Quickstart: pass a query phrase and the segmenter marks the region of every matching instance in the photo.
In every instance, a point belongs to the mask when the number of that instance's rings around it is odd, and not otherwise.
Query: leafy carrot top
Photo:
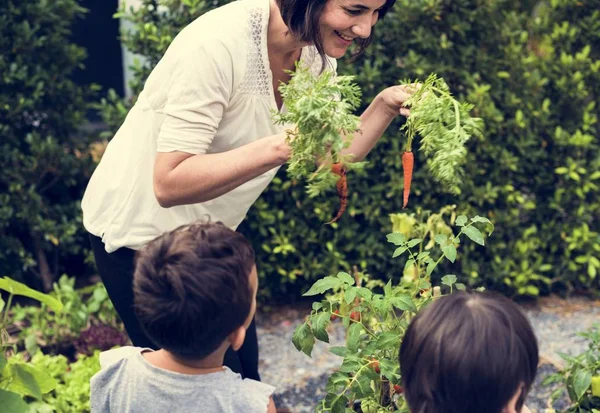
[[[417,133],[421,138],[420,150],[425,153],[430,171],[435,180],[447,186],[448,190],[456,193],[461,179],[462,168],[466,159],[466,152],[465,143],[472,136],[482,136],[483,121],[479,118],[474,118],[469,115],[473,105],[459,102],[453,97],[446,82],[432,73],[405,103],[412,112],[401,129],[405,131],[407,140],[405,151],[412,151],[412,142]],[[409,84],[416,83],[409,80],[401,83]]]
[[[333,72],[325,70],[320,76],[315,76],[308,68],[299,65],[288,84],[282,84],[279,89],[285,106],[286,112],[273,114],[276,123],[291,126],[288,131],[288,141],[292,149],[292,154],[287,168],[289,176],[296,179],[305,179],[308,183],[308,194],[313,197],[325,190],[334,186],[337,178],[331,171],[331,165],[343,161],[341,152],[350,145],[353,135],[359,128],[360,118],[352,113],[359,106],[361,94],[359,87],[353,83],[353,76],[336,76]]]

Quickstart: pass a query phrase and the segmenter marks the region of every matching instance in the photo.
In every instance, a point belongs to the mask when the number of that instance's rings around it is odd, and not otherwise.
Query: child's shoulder
[[[113,349],[100,353],[99,359],[101,368],[106,368],[116,363],[127,359],[141,353],[144,349],[140,347],[126,346]]]
[[[259,412],[266,412],[271,398],[275,390],[274,386],[254,380],[248,379],[242,379],[238,374],[233,387],[231,390],[231,394],[240,408],[245,407],[248,409],[238,411]]]
[[[100,370],[92,377],[91,382],[93,387],[107,387],[117,376],[121,376],[127,369],[128,362],[139,355],[145,349],[137,347],[126,346],[102,352],[99,357],[100,366]]]

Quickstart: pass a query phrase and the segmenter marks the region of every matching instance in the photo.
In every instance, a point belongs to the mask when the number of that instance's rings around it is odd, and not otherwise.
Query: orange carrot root
[[[407,207],[412,179],[412,176],[414,164],[414,154],[410,151],[405,151],[402,155],[402,162],[404,183],[403,196],[403,208]]]
[[[337,214],[328,224],[335,222],[340,219],[346,209],[348,193],[347,180],[346,176],[347,172],[341,163],[338,162],[332,165],[332,172],[340,177],[336,185],[337,190],[340,201],[340,207]]]

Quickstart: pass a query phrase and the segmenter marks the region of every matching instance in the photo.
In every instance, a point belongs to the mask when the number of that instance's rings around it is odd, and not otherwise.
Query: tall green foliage
[[[86,51],[70,42],[70,28],[73,21],[85,12],[75,0],[35,0],[27,1],[7,0],[0,3],[0,69],[2,86],[0,90],[0,181],[0,267],[4,273],[18,278],[28,271],[38,274],[47,291],[58,273],[64,269],[61,264],[67,257],[83,253],[80,213],[78,206],[92,163],[87,153],[88,142],[75,131],[83,124],[86,107],[86,98],[92,89],[78,86],[69,79],[69,75],[81,65]]]
[[[600,181],[600,154],[597,118],[600,95],[599,27],[600,23],[600,1],[554,0],[542,2],[463,0],[398,0],[394,9],[376,28],[376,39],[367,55],[355,62],[340,61],[339,73],[354,75],[362,88],[365,105],[382,89],[404,79],[425,78],[432,72],[445,79],[454,95],[475,105],[474,116],[482,118],[486,126],[483,136],[468,142],[468,155],[460,195],[453,195],[430,177],[423,155],[417,155],[410,207],[417,215],[421,209],[436,210],[446,204],[458,204],[461,211],[471,214],[484,212],[496,225],[497,234],[486,250],[474,245],[465,246],[459,265],[465,282],[503,288],[508,294],[535,295],[555,289],[599,288],[600,252],[598,185]],[[402,119],[397,120],[367,159],[366,169],[348,174],[349,198],[347,215],[330,227],[319,225],[333,216],[338,201],[334,191],[309,199],[302,183],[287,179],[284,167],[250,212],[240,229],[252,240],[258,252],[260,268],[272,293],[297,293],[307,285],[302,279],[312,279],[354,266],[378,274],[400,275],[391,265],[382,235],[389,232],[389,215],[401,209],[402,197],[401,155],[403,148]],[[135,69],[134,92],[138,93],[150,68],[156,63],[175,34],[194,17],[228,1],[168,0],[146,1],[138,11],[121,14],[137,29],[125,37],[128,48],[148,59]],[[119,125],[129,105],[113,98],[103,101],[102,110],[113,129]]]

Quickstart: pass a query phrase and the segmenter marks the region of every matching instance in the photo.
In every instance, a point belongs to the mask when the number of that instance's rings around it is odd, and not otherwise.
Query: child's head
[[[412,413],[498,413],[519,412],[536,374],[538,359],[538,347],[536,338],[529,322],[516,304],[506,298],[488,293],[471,293],[459,292],[435,300],[413,319],[407,330],[400,349],[400,365],[405,396]]]
[[[244,236],[218,223],[201,223],[182,227],[160,236],[137,253],[134,280],[134,300],[136,314],[144,331],[156,345],[182,359],[195,360],[203,359],[225,345],[230,344],[236,350],[242,345],[245,335],[245,331],[253,317],[256,306],[257,278],[253,249]]]

